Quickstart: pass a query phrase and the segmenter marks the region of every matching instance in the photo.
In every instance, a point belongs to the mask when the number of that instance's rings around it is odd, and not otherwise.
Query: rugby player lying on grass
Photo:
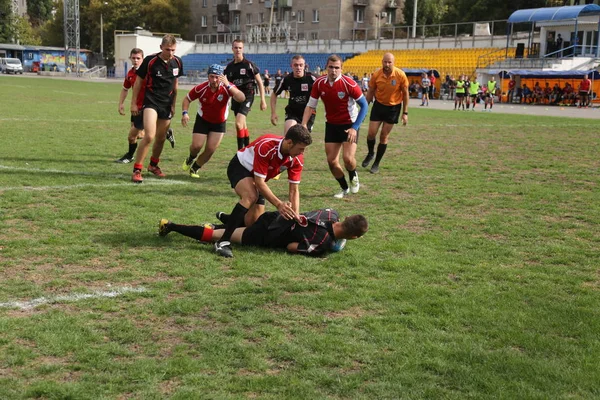
[[[300,214],[298,220],[287,220],[281,217],[278,212],[265,212],[251,226],[237,228],[231,238],[232,242],[247,245],[274,248],[285,248],[288,252],[316,256],[320,256],[328,252],[335,252],[343,249],[347,240],[355,239],[365,234],[368,229],[368,223],[365,217],[361,215],[352,215],[340,221],[338,213],[332,209],[322,209]],[[219,240],[225,229],[215,229],[215,226],[209,224],[202,226],[176,224],[166,219],[162,219],[159,224],[159,236],[165,236],[171,232],[176,232],[203,242],[214,242]]]

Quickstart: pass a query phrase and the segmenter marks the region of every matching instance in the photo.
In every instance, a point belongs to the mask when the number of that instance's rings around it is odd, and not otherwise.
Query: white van
[[[0,72],[7,74],[11,73],[16,74],[18,73],[23,74],[23,67],[20,60],[16,58],[0,58]]]

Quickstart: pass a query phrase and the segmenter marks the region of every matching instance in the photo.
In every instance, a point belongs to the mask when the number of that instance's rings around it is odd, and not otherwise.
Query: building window
[[[252,4],[253,0],[247,0],[247,4]]]
[[[301,23],[304,23],[305,18],[304,17],[304,10],[298,10],[297,13],[297,21]]]
[[[208,0],[202,0],[202,7],[205,8],[206,8],[208,4]]]
[[[252,14],[248,13],[247,15],[246,13],[246,25],[251,25],[252,23]]]
[[[360,7],[362,8],[356,8],[355,11],[355,22],[362,23],[364,22],[364,8]]]
[[[318,32],[311,32],[311,35],[310,33],[311,40],[318,40]]]
[[[259,23],[264,23],[265,21],[265,17],[264,13],[259,13]]]
[[[217,26],[218,24],[218,20],[217,15],[213,15],[212,18],[213,23],[212,24],[213,26]]]
[[[203,27],[207,27],[207,16],[203,15],[201,18],[201,26]]]
[[[319,10],[317,9],[313,9],[313,21],[311,21],[315,23],[319,22]]]
[[[213,6],[217,6],[218,0],[213,0]]]
[[[395,17],[396,13],[393,11],[387,13],[386,23],[391,25],[395,24]]]

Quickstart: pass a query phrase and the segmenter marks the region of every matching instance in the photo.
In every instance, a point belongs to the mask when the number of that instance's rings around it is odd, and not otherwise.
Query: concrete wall
[[[143,50],[145,56],[159,52],[162,36],[150,36],[143,34],[130,33],[130,34],[115,35],[115,77],[124,77],[127,71],[131,66],[129,59],[131,49],[137,47]],[[176,55],[181,56],[189,52],[194,52],[195,43],[181,40],[177,42]]]

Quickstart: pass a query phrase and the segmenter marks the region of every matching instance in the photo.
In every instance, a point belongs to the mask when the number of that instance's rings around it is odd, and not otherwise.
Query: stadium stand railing
[[[182,56],[185,67],[186,75],[192,77],[199,78],[205,76],[209,66],[215,63],[225,65],[232,61],[233,57],[231,54],[215,53],[203,54],[193,53]],[[254,53],[248,55],[248,58],[258,66],[262,74],[267,69],[272,76],[279,70],[283,72],[287,71],[291,71],[291,58],[295,55],[291,53],[277,54],[260,54]],[[324,68],[329,54],[325,53],[304,53],[303,56],[310,70],[314,71],[317,67]],[[340,53],[339,56],[344,60],[354,56],[354,53]]]

